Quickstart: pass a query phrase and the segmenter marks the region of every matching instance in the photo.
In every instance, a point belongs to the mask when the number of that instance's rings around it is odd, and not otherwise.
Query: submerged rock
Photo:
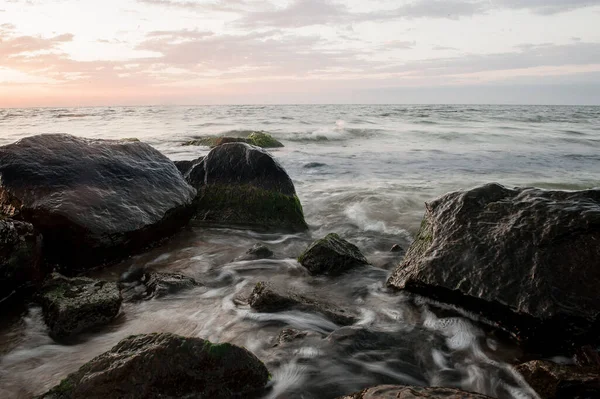
[[[230,143],[244,143],[263,148],[277,148],[284,147],[284,145],[270,135],[264,132],[253,132],[245,138],[241,137],[206,136],[202,137],[198,137],[192,140],[183,143],[183,146],[207,146],[213,148],[220,145]]]
[[[301,204],[296,194],[293,183],[281,165],[267,152],[256,147],[240,143],[233,143],[215,147],[200,164],[196,165],[188,174],[186,178],[198,191],[195,203],[196,207],[196,219],[210,224],[226,226],[244,227],[265,230],[301,231],[307,229]]]
[[[342,397],[337,399],[430,399],[438,399],[442,398],[449,399],[489,399],[489,397],[481,394],[466,392],[461,390],[450,388],[430,387],[397,386],[389,385],[384,385],[367,389],[351,395]]]
[[[123,299],[127,302],[146,300],[162,297],[169,294],[173,294],[178,292],[200,286],[202,285],[192,278],[181,274],[171,273],[159,273],[139,268],[138,268],[125,273],[122,277],[119,282]]]
[[[252,308],[260,312],[276,312],[285,310],[296,309],[311,312],[316,312],[322,314],[337,324],[342,325],[351,325],[358,321],[358,316],[353,311],[339,307],[317,298],[293,291],[289,289],[265,282],[258,282],[250,296],[248,302]]]
[[[45,237],[45,256],[69,270],[86,268],[131,255],[132,251],[140,250],[174,232],[189,221],[195,191],[184,179],[170,160],[147,144],[136,142],[85,139],[63,134],[53,134],[29,137],[0,148],[0,213],[32,223]]]
[[[338,275],[356,267],[367,266],[369,263],[356,246],[341,238],[336,233],[331,233],[325,237],[312,243],[309,247],[298,259],[299,263],[307,269],[313,275],[323,274],[330,275]]]
[[[537,189],[509,189],[497,184],[489,184],[470,190],[450,193],[428,204],[419,234],[409,249],[403,261],[388,280],[389,286],[414,292],[440,301],[458,305],[492,320],[530,345],[532,349],[557,351],[564,342],[597,342],[599,335],[600,302],[597,297],[600,279],[600,190],[574,191],[549,191]]]
[[[273,257],[274,254],[269,248],[262,244],[256,244],[251,248],[243,255],[237,258],[236,261],[245,261],[254,260],[267,259]]]
[[[542,399],[563,398],[600,398],[600,369],[596,368],[584,368],[575,366],[561,365],[547,361],[531,361],[515,367],[517,371],[522,374],[527,383],[539,394]]]
[[[131,336],[123,340],[109,351],[93,359],[41,397],[47,399],[112,398],[247,398],[259,397],[269,379],[269,372],[259,359],[247,350],[228,343],[217,344],[198,338],[189,338],[163,333]]]
[[[36,232],[31,224],[8,219],[0,219],[0,302],[1,302],[28,285],[33,285],[42,280],[44,276],[44,272],[41,261],[41,255],[42,237]]]
[[[44,318],[49,330],[50,336],[58,340],[69,338],[77,334],[109,323],[117,316],[122,300],[117,283],[96,280],[82,277],[72,278],[67,278],[58,274],[54,274],[51,280],[47,281],[39,294],[39,301],[42,307]]]

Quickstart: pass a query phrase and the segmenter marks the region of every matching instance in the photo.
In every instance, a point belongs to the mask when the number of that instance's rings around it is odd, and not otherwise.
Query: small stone
[[[303,265],[311,274],[316,275],[324,274],[327,275],[339,275],[353,268],[369,265],[367,260],[356,246],[341,238],[336,233],[331,233],[324,238],[313,242],[309,247],[298,259],[299,263]]]
[[[390,250],[390,252],[395,253],[401,252],[405,250],[398,244],[394,244]]]
[[[262,244],[256,244],[251,248],[243,255],[236,259],[236,261],[245,261],[254,260],[267,259],[273,257],[274,254],[269,248]]]

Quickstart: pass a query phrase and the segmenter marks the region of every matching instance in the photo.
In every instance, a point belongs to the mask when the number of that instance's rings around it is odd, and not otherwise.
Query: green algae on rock
[[[204,146],[213,148],[223,144],[239,142],[254,145],[263,148],[277,148],[284,147],[284,145],[269,134],[261,131],[253,132],[246,137],[207,136],[201,136],[183,143],[182,146]]]
[[[167,333],[131,336],[124,339],[109,351],[91,360],[66,378],[58,385],[41,397],[47,399],[110,398],[155,398],[159,397],[178,398],[228,398],[239,397],[248,398],[259,397],[263,392],[269,378],[269,372],[261,361],[249,351],[228,343],[217,344],[198,338],[183,337]]]
[[[199,191],[195,200],[196,220],[212,225],[241,227],[261,230],[302,231],[308,228],[304,219],[303,210],[295,190],[293,183],[281,165],[267,152],[257,147],[242,143],[229,143],[214,148],[203,160],[186,173],[186,180]]]
[[[118,315],[122,300],[117,283],[96,280],[82,277],[68,278],[55,273],[50,280],[46,282],[38,296],[43,311],[44,319],[49,329],[50,336],[58,340],[67,339],[75,335],[109,323]]]
[[[298,262],[308,269],[311,274],[316,275],[322,274],[331,275],[338,275],[356,267],[364,266],[370,264],[357,247],[349,242],[341,238],[336,233],[331,233],[325,237],[312,243],[304,253],[298,258]]]

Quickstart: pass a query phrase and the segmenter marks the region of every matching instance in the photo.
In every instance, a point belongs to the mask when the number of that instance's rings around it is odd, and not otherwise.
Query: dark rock
[[[65,266],[66,270],[86,268],[131,255],[133,251],[140,250],[174,232],[190,220],[195,190],[187,184],[173,163],[146,143],[84,139],[62,134],[52,134],[29,137],[0,148],[0,213],[30,222],[43,234],[45,255],[50,261]]]
[[[258,282],[251,294],[248,302],[252,308],[260,312],[275,312],[292,309],[296,309],[304,311],[320,313],[340,325],[351,325],[358,321],[358,317],[353,311],[336,306],[323,300],[288,289],[264,282]]]
[[[275,139],[270,135],[264,132],[253,132],[245,138],[241,137],[204,136],[198,137],[194,139],[186,142],[181,145],[186,146],[205,146],[213,148],[217,146],[229,143],[244,143],[263,148],[276,148],[285,147],[282,143]]]
[[[336,233],[331,233],[324,238],[313,242],[309,247],[298,259],[299,263],[303,265],[313,275],[323,274],[330,275],[339,275],[353,268],[368,265],[369,263],[356,246],[341,238]]]
[[[200,286],[202,285],[192,278],[184,275],[173,273],[159,273],[146,270],[143,268],[136,268],[122,275],[119,284],[124,301],[128,302],[153,299],[176,293],[185,290]]]
[[[439,399],[443,398],[448,399],[489,399],[489,397],[481,394],[471,393],[452,388],[430,387],[397,386],[389,385],[383,385],[376,387],[367,389],[348,396],[342,397],[338,399],[429,399]]]
[[[561,365],[547,361],[531,361],[515,367],[519,373],[521,373],[529,385],[539,394],[542,399],[561,398],[576,398],[585,399],[600,398],[600,369],[594,368],[583,368],[575,366]]]
[[[307,229],[301,205],[292,182],[283,168],[269,153],[256,147],[240,143],[233,143],[215,147],[206,157],[203,162],[194,167],[187,176],[187,181],[199,190],[196,199],[196,219],[214,225],[245,227],[263,230],[277,230],[298,231]]]
[[[543,352],[561,350],[560,345],[575,343],[579,345],[597,341],[600,334],[598,288],[600,281],[600,190],[574,191],[549,191],[537,189],[509,189],[497,184],[490,184],[469,190],[451,193],[428,204],[420,232],[402,261],[388,281],[389,286],[410,291],[448,303],[456,304],[495,322],[521,339],[533,349]],[[572,348],[563,346],[562,350],[572,352]]]
[[[42,237],[36,232],[31,224],[7,219],[0,219],[0,303],[26,286],[34,286],[44,278],[44,271],[41,265],[41,253]]]
[[[578,366],[587,367],[594,367],[600,370],[600,348],[596,349],[589,345],[579,348],[574,356],[575,362]]]
[[[174,163],[177,168],[184,177],[186,177],[193,167],[202,162],[204,158],[204,156],[203,156],[194,160],[190,160],[174,161]]]
[[[327,166],[326,164],[317,162],[312,162],[305,164],[303,167],[307,169],[315,168],[319,168]]]
[[[245,261],[252,260],[267,259],[273,257],[274,253],[270,249],[264,245],[260,244],[256,244],[245,253],[245,254],[235,260],[240,261]]]
[[[51,280],[47,281],[39,294],[39,301],[42,307],[45,321],[49,328],[49,335],[58,340],[66,339],[80,333],[109,323],[117,316],[122,300],[117,283],[96,280],[82,277],[68,278],[54,273]]]
[[[393,245],[389,252],[395,253],[404,251],[404,250],[400,245],[397,244]]]
[[[217,344],[198,338],[190,338],[165,333],[131,336],[123,340],[109,351],[93,359],[41,397],[46,399],[115,398],[251,398],[260,396],[269,378],[269,372],[260,360],[247,350],[228,343]]]
[[[308,336],[310,332],[308,331],[301,331],[293,329],[288,328],[281,331],[276,339],[275,346],[281,345],[287,343],[288,343],[302,339]]]

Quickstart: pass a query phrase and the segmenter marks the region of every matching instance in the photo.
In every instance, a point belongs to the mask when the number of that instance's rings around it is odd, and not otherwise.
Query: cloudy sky
[[[600,0],[115,0],[0,0],[0,107],[25,106],[263,103],[505,103],[600,104]]]

